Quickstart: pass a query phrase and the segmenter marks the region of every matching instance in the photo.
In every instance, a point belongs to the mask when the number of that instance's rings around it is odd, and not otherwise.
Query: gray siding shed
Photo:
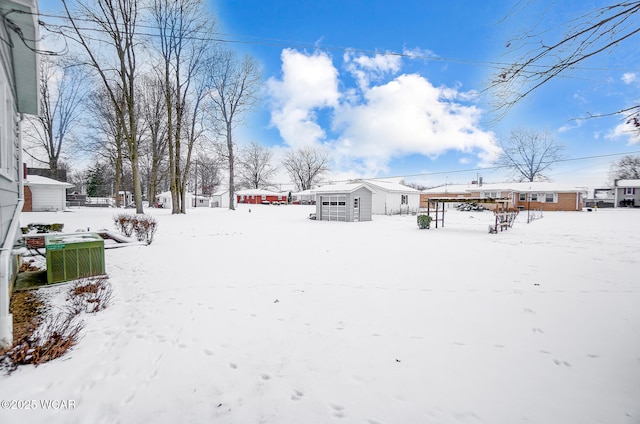
[[[363,221],[371,221],[372,217],[372,199],[373,193],[372,189],[361,183],[349,183],[351,184],[328,185],[316,189],[316,220],[354,222]]]

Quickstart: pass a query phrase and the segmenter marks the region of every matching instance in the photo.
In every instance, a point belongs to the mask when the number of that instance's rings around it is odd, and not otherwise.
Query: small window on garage
[[[408,195],[401,195],[401,205],[407,205],[408,203]]]

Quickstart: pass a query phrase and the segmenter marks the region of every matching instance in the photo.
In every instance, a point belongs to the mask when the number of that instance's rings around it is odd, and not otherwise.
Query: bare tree
[[[172,195],[172,213],[186,213],[185,193],[191,161],[191,153],[195,142],[199,139],[202,132],[202,125],[203,101],[208,88],[206,69],[208,58],[206,54],[212,48],[204,35],[213,33],[214,22],[207,14],[200,0],[153,0],[152,12],[158,33],[159,48],[162,60],[166,109],[170,176],[170,188]]]
[[[245,56],[243,60],[239,61],[233,52],[226,50],[221,50],[211,65],[212,75],[212,89],[210,97],[215,109],[215,117],[222,123],[222,130],[226,143],[226,155],[229,167],[229,209],[235,209],[234,200],[235,192],[234,171],[235,157],[233,137],[233,130],[241,121],[243,114],[255,106],[257,100],[258,86],[260,75],[257,65],[251,57]]]
[[[197,193],[206,196],[211,196],[219,186],[221,182],[221,172],[224,164],[222,159],[216,155],[212,156],[203,152],[199,152],[195,161],[195,165],[193,174],[193,184]]]
[[[296,186],[297,190],[301,191],[309,189],[320,180],[323,175],[328,171],[328,167],[329,157],[327,152],[310,146],[290,151],[285,154],[282,164],[286,169],[292,181]]]
[[[149,76],[144,79],[141,97],[141,114],[145,131],[141,152],[143,167],[146,172],[147,190],[147,198],[151,207],[154,203],[160,181],[164,179],[168,172],[168,166],[166,162],[168,143],[166,118],[167,114],[163,84],[162,79]]]
[[[270,179],[274,176],[276,171],[271,164],[273,153],[267,148],[260,145],[253,141],[250,145],[241,150],[238,159],[238,182],[240,186],[253,189],[263,189],[269,187],[271,183]]]
[[[127,145],[133,180],[133,195],[137,213],[143,213],[142,196],[138,159],[138,119],[136,107],[135,83],[137,72],[136,49],[138,45],[137,23],[139,12],[137,0],[74,0],[75,7],[73,12],[68,4],[72,0],[62,0],[67,18],[71,24],[72,32],[65,31],[64,35],[78,43],[86,53],[88,64],[96,73],[103,85],[108,98],[116,113],[116,117]],[[96,33],[104,35],[96,38]]]
[[[553,140],[548,132],[541,133],[533,130],[518,129],[511,132],[510,139],[506,144],[502,143],[502,152],[497,161],[498,165],[512,171],[516,179],[530,182],[546,178],[543,173],[555,163],[561,160],[564,147]]]
[[[640,179],[640,156],[635,156],[627,155],[622,158],[618,161],[613,164],[611,168],[611,175],[612,179]]]
[[[497,94],[495,109],[504,115],[517,103],[554,78],[569,73],[579,65],[597,55],[606,54],[623,43],[632,43],[634,38],[640,31],[638,20],[640,9],[640,1],[620,1],[596,8],[568,22],[566,27],[567,31],[560,40],[543,39],[549,36],[549,32],[539,30],[538,34],[523,30],[521,35],[509,41],[506,45],[511,55],[520,56],[515,62],[498,70],[491,84]],[[628,122],[640,130],[640,120],[637,114],[640,108],[640,104],[608,114],[624,113]],[[528,2],[520,1],[514,9],[517,13],[525,13]]]
[[[46,163],[54,176],[57,171],[61,153],[78,121],[81,114],[80,106],[83,92],[82,75],[80,68],[71,64],[62,62],[60,59],[48,56],[42,56],[41,61],[39,92],[40,90],[40,116],[28,116],[26,120],[28,124],[25,136],[25,153],[40,163]],[[46,158],[41,157],[41,153],[45,154]]]

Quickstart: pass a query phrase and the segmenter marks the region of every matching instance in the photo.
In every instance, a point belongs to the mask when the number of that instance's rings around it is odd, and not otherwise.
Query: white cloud
[[[640,133],[636,127],[626,121],[621,123],[611,130],[605,135],[605,139],[615,139],[626,138],[629,144],[635,144],[640,143]]]
[[[273,102],[272,124],[278,128],[282,137],[287,144],[297,147],[321,142],[325,136],[324,130],[317,124],[314,111],[318,109],[337,106],[340,96],[338,85],[338,72],[327,54],[319,52],[309,55],[290,49],[284,49],[281,55],[282,63],[282,79],[270,78],[267,82],[267,90]]]
[[[564,133],[581,127],[585,120],[581,119],[576,119],[569,123],[564,125],[559,128],[558,131],[560,133]]]
[[[626,84],[630,84],[636,81],[637,79],[637,74],[635,73],[624,73],[621,79]]]
[[[435,87],[422,76],[411,74],[401,76],[385,84],[371,88],[365,95],[365,102],[355,105],[343,105],[336,113],[333,128],[341,134],[337,141],[336,149],[346,152],[357,152],[358,156],[385,164],[391,157],[417,153],[433,157],[452,149],[468,153],[479,150],[478,156],[482,162],[490,162],[499,151],[493,133],[481,130],[478,126],[482,112],[474,106],[466,106],[456,102],[456,94],[454,89]]]
[[[434,59],[438,57],[433,51],[426,49],[415,48],[411,49],[405,47],[403,50],[403,54],[408,57],[412,59]]]
[[[379,81],[387,74],[394,74],[400,71],[401,65],[401,57],[397,55],[387,54],[377,54],[372,57],[364,55],[360,55],[356,56],[353,52],[346,52],[343,56],[345,67],[352,75],[356,80],[361,92],[368,89],[372,81]]]
[[[419,154],[434,158],[450,150],[462,152],[468,158],[476,157],[480,166],[489,165],[500,151],[493,133],[479,128],[483,110],[467,103],[478,95],[474,91],[464,92],[459,87],[435,87],[425,78],[417,74],[405,74],[389,79],[401,70],[401,60],[398,56],[378,55],[370,57],[348,53],[344,55],[345,69],[355,77],[360,91],[340,85],[337,71],[328,55],[320,52],[309,54],[285,49],[282,54],[282,80],[272,78],[268,82],[268,91],[273,101],[271,119],[273,125],[277,127],[286,144],[295,147],[312,144],[324,144],[331,147],[336,171],[355,171],[362,175],[373,175],[388,172],[388,163],[392,158],[406,155]],[[331,116],[331,128],[321,127],[316,114],[322,109]],[[335,137],[328,141],[327,132],[330,128]]]

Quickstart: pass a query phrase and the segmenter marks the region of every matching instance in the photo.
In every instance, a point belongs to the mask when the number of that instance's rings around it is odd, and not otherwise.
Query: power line
[[[493,68],[501,68],[514,65],[513,63],[505,62],[445,57],[433,55],[427,55],[410,52],[381,51],[367,49],[328,45],[324,46],[317,43],[311,43],[230,33],[215,32],[210,35],[184,36],[186,40],[209,42],[217,42],[229,44],[239,44],[298,49],[311,49],[325,51],[351,52],[367,55],[395,56],[405,58],[475,65]],[[589,71],[621,71],[640,72],[640,69],[584,67],[577,67],[573,69]],[[69,25],[50,24],[40,21],[41,26],[53,32],[61,33],[48,27],[54,27],[67,30],[75,30]],[[36,16],[71,21],[68,16],[40,13]],[[106,33],[105,29],[86,27],[78,27],[79,30]],[[99,20],[84,18],[73,18],[73,21],[105,23]],[[139,35],[147,37],[160,37],[160,34],[139,31]],[[154,30],[158,26],[140,24],[135,27]],[[16,13],[20,13],[34,15],[30,12],[15,10]],[[249,40],[243,40],[239,38],[246,38]]]
[[[363,178],[361,179],[376,180],[381,180],[395,178],[423,177],[428,176],[448,174],[474,172],[478,172],[490,170],[508,169],[510,167],[506,165],[498,165],[496,166],[484,167],[453,170],[437,171],[421,173],[390,176],[381,177]],[[636,151],[624,152],[579,157],[556,160],[548,163],[570,162],[618,156],[636,154],[640,154],[640,150]],[[353,179],[347,179],[345,180],[331,180],[335,182],[347,182]]]

